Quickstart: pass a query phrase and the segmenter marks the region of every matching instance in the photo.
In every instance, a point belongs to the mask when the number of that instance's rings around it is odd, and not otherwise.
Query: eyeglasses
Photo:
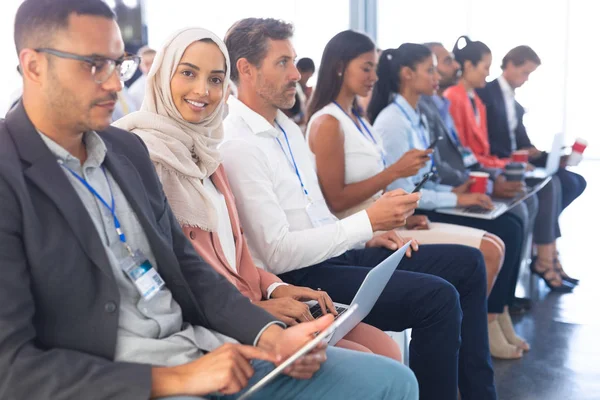
[[[83,56],[48,48],[37,48],[36,52],[49,54],[60,58],[76,60],[87,63],[91,66],[91,74],[96,84],[101,84],[107,81],[112,75],[116,69],[121,81],[127,81],[135,74],[140,62],[140,57],[130,54],[126,54],[122,57],[118,59],[114,59],[98,56]]]

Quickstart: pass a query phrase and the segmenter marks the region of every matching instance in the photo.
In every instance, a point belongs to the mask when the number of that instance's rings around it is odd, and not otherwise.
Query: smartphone
[[[441,136],[439,136],[435,138],[434,139],[430,144],[427,149],[433,149],[436,145],[438,141],[443,139],[443,137]]]
[[[355,304],[350,307],[326,329],[321,332],[313,339],[306,344],[300,349],[281,364],[264,377],[237,400],[242,400],[247,399],[283,372],[284,369],[291,365],[297,360],[314,349],[317,345],[323,341],[345,322],[357,309],[359,305]]]
[[[422,179],[416,186],[412,192],[413,193],[419,192],[427,181],[435,174],[433,172],[429,172],[425,174]]]

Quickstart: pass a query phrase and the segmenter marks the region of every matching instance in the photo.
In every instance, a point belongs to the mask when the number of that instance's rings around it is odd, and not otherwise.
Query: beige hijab
[[[147,79],[145,97],[140,111],[128,115],[113,124],[119,128],[130,131],[140,136],[147,146],[174,213],[179,223],[209,231],[217,231],[217,214],[207,194],[202,181],[214,173],[221,161],[219,153],[216,148],[223,138],[223,129],[222,122],[227,113],[225,95],[229,82],[230,63],[227,50],[223,42],[212,32],[199,28],[188,28],[179,31],[172,35],[158,52]],[[174,104],[170,89],[170,82],[185,51],[190,44],[203,39],[210,39],[217,44],[226,59],[226,76],[223,85],[223,97],[213,113],[198,124],[186,122]]]

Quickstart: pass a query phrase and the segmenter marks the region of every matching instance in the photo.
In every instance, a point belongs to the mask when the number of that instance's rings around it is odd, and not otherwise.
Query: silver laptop
[[[356,304],[361,305],[346,322],[336,329],[328,343],[333,346],[348,333],[369,314],[405,254],[411,242],[409,242],[396,251],[375,267],[370,270],[354,297],[350,306],[334,303],[339,316],[343,314],[348,308]],[[310,308],[311,314],[316,317],[322,315],[322,311],[320,305],[315,301],[306,302]]]
[[[537,168],[532,171],[526,172],[526,178],[530,178],[543,179],[547,177],[555,174],[558,170],[560,165],[560,161],[563,142],[563,133],[557,133],[554,137],[551,150],[547,157],[546,168]]]
[[[482,219],[492,220],[500,216],[536,193],[550,181],[551,177],[547,176],[532,186],[527,186],[524,192],[511,199],[496,199],[492,200],[493,206],[492,210],[488,210],[478,206],[450,208],[444,208],[436,209],[435,211],[442,214],[454,215]]]

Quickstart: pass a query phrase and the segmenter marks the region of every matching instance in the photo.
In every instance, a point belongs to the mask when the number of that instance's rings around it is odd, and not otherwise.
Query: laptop
[[[526,186],[525,191],[511,199],[494,199],[492,202],[494,207],[490,210],[477,206],[450,208],[444,208],[436,209],[435,211],[442,214],[454,215],[481,219],[492,220],[500,216],[536,193],[550,181],[551,176],[547,176],[540,181],[535,182],[532,186]]]
[[[539,167],[531,171],[526,172],[526,178],[544,179],[545,178],[553,175],[557,172],[559,168],[563,142],[563,133],[557,133],[554,137],[551,150],[547,158],[546,167],[544,168]]]
[[[328,343],[333,346],[348,333],[369,314],[405,254],[410,244],[410,242],[397,250],[375,267],[371,269],[363,281],[352,301],[350,306],[334,303],[338,314],[337,318],[344,314],[346,310],[356,304],[360,304],[360,306],[347,321],[347,322],[336,329]],[[309,305],[311,314],[316,318],[322,315],[322,311],[320,305],[313,300],[306,303]]]

